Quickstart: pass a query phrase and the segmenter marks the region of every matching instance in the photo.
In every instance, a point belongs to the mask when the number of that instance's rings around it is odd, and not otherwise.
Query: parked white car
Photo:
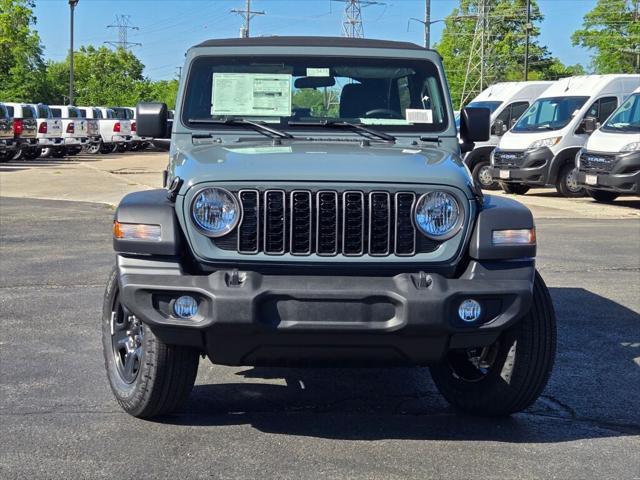
[[[51,111],[48,105],[42,104],[29,104],[36,112],[38,128],[37,132],[38,144],[41,158],[50,156],[54,148],[61,148],[64,144],[64,140],[62,136],[62,120],[53,118]]]
[[[106,136],[103,134],[103,141],[112,145],[112,151],[117,151],[124,152],[132,140],[132,129],[131,120],[125,119],[119,119],[113,109],[104,107],[99,107],[102,113],[104,119],[109,120],[110,129],[100,130],[105,132]]]
[[[502,182],[503,189],[509,193],[524,194],[532,187],[554,186],[561,195],[568,197],[584,196],[584,188],[578,183],[575,167],[575,157],[588,140],[589,133],[596,122],[602,124],[610,115],[640,84],[640,75],[629,75],[615,74],[568,77],[557,81],[544,92],[501,139],[498,146],[492,153],[492,176]]]
[[[471,171],[475,182],[485,189],[494,190],[499,188],[499,184],[492,178],[490,170],[490,157],[493,150],[498,144],[501,136],[516,123],[519,118],[540,95],[555,82],[549,81],[529,81],[527,82],[503,82],[494,84],[483,91],[466,106],[471,107],[488,108],[491,112],[491,136],[488,141],[475,143],[473,150],[464,155],[464,161]]]
[[[4,104],[9,116],[15,119],[20,119],[23,121],[36,121],[36,135],[30,136],[30,138],[26,138],[25,135],[21,135],[22,148],[17,149],[13,158],[15,160],[22,158],[32,160],[36,158],[40,155],[41,151],[38,138],[40,136],[37,133],[42,122],[37,119],[37,113],[35,108],[29,104],[10,102],[4,102]]]
[[[76,106],[51,105],[50,109],[54,118],[62,119],[63,137],[66,154],[71,155],[75,155],[81,152],[82,148],[89,142],[88,134],[87,123],[82,117]]]
[[[585,146],[576,157],[576,162],[578,183],[585,188],[588,194],[597,201],[608,202],[615,200],[619,195],[640,195],[640,86],[589,138]]]
[[[121,120],[127,120],[131,122],[131,142],[127,144],[127,149],[134,151],[138,150],[141,148],[143,141],[147,141],[138,136],[137,133],[136,115],[135,110],[129,107],[111,107],[116,117]],[[147,143],[144,148],[149,145]]]

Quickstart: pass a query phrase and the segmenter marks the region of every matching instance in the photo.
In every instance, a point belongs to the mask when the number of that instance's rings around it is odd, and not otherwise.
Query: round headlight
[[[450,238],[456,234],[462,225],[463,215],[460,207],[456,199],[452,194],[442,191],[433,191],[425,194],[421,196],[416,205],[415,212],[415,222],[420,231],[425,235],[436,240],[444,240]]]
[[[234,229],[240,221],[241,213],[240,205],[234,195],[225,189],[219,188],[205,188],[196,194],[192,203],[192,218],[195,225],[201,232],[208,236],[216,238],[226,235]]]

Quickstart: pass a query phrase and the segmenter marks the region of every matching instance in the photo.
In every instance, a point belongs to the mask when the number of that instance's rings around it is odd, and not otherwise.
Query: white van
[[[475,182],[484,189],[494,190],[500,187],[492,177],[490,170],[490,155],[494,148],[498,145],[500,137],[512,126],[531,104],[536,99],[555,82],[549,81],[530,81],[528,82],[508,82],[496,83],[483,91],[466,106],[471,107],[488,108],[491,112],[491,138],[486,142],[476,143],[473,150],[464,156],[464,161],[471,171]]]
[[[491,158],[492,165],[491,172],[493,178],[499,179],[504,190],[509,193],[524,194],[532,187],[555,186],[559,193],[567,197],[584,196],[584,189],[578,184],[575,172],[575,157],[586,142],[595,123],[603,123],[610,115],[640,84],[640,75],[628,75],[617,74],[568,77],[557,81],[544,92],[501,139]]]
[[[617,109],[599,129],[592,133],[587,143],[576,158],[577,176],[578,183],[586,189],[587,193],[597,201],[609,202],[615,200],[620,194],[640,195],[640,86],[632,95]]]

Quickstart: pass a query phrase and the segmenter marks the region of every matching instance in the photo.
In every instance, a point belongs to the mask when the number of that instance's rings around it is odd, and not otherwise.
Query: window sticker
[[[418,123],[433,123],[433,113],[431,109],[406,109],[406,118],[408,122],[413,124]]]
[[[213,73],[213,85],[211,114],[221,116],[229,115],[244,116],[291,116],[291,98],[292,78],[291,74],[275,74]]]
[[[330,77],[330,69],[328,68],[307,68],[306,71],[306,76],[311,77]]]

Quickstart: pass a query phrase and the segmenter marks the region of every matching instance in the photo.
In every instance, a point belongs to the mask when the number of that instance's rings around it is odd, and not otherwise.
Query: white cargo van
[[[557,81],[544,92],[501,139],[498,146],[493,152],[491,173],[494,178],[499,179],[504,190],[509,193],[524,194],[532,187],[555,186],[559,193],[567,197],[584,196],[584,189],[578,184],[575,169],[575,157],[586,142],[594,124],[603,123],[609,116],[640,84],[640,75],[628,75],[617,74],[568,77]]]
[[[474,149],[465,155],[464,161],[471,171],[475,182],[485,189],[493,190],[499,188],[498,183],[492,178],[490,170],[490,155],[494,148],[498,145],[500,137],[512,126],[531,104],[536,99],[555,82],[549,81],[530,81],[528,82],[503,82],[494,84],[482,92],[466,106],[471,107],[488,108],[491,112],[491,136],[488,142],[476,143]]]
[[[640,86],[605,122],[601,127],[591,134],[585,146],[576,157],[577,177],[579,185],[585,187],[588,194],[597,201],[607,202],[615,200],[620,194],[635,195],[640,195]]]

